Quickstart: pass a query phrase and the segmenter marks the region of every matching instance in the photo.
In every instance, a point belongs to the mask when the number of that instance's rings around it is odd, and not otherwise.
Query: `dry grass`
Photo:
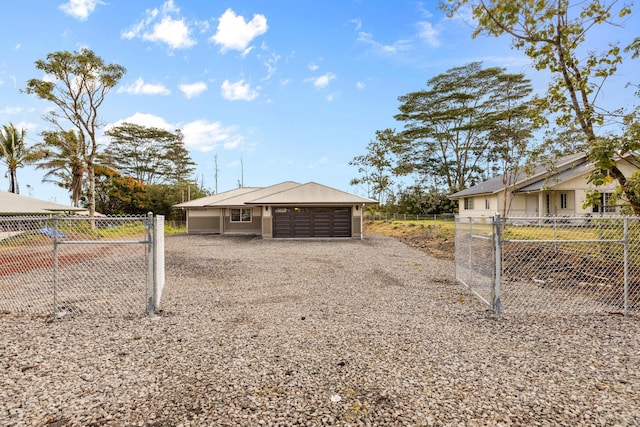
[[[369,221],[365,222],[364,227],[365,232],[374,233],[396,238],[403,242],[439,259],[454,259],[454,222],[426,220],[418,221],[411,220],[405,221],[392,220],[390,221]]]

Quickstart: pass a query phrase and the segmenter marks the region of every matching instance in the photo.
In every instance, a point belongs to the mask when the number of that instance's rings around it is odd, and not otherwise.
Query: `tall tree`
[[[143,126],[131,123],[124,123],[108,130],[105,134],[110,137],[111,141],[106,151],[113,160],[113,164],[123,175],[130,176],[145,185],[171,183],[177,183],[188,180],[194,169],[195,163],[191,160],[182,140],[182,134],[179,130],[173,133],[163,129]]]
[[[94,217],[95,209],[95,164],[99,151],[97,132],[103,124],[98,114],[107,94],[115,87],[126,71],[123,66],[116,64],[107,64],[91,50],[83,49],[78,52],[61,51],[48,54],[46,60],[36,60],[36,69],[45,72],[46,76],[42,79],[30,79],[27,83],[26,92],[53,103],[58,108],[46,114],[45,119],[62,131],[67,121],[77,129],[79,143],[82,148],[83,161],[87,171],[89,187],[89,214]]]
[[[376,130],[376,139],[369,142],[366,154],[354,157],[348,164],[358,167],[358,172],[364,176],[350,180],[352,185],[366,184],[368,191],[368,197],[374,196],[383,205],[385,195],[393,185],[393,177],[397,172],[395,162],[393,158],[398,146],[398,137],[393,129]]]
[[[60,187],[70,191],[73,206],[78,207],[82,195],[84,179],[86,174],[86,168],[83,155],[83,147],[79,140],[78,135],[74,130],[69,130],[65,131],[46,131],[42,133],[43,141],[33,146],[34,163],[36,164],[36,169],[42,169],[47,171],[43,177],[42,181],[53,183]]]
[[[619,168],[616,161],[619,155],[636,152],[640,149],[640,141],[632,139],[629,132],[638,121],[638,114],[604,108],[601,99],[605,85],[616,72],[623,60],[623,52],[629,52],[636,58],[640,50],[640,38],[636,37],[623,48],[617,43],[611,43],[605,50],[598,52],[591,49],[598,44],[596,39],[587,41],[587,36],[599,37],[592,30],[602,24],[610,24],[612,29],[619,25],[615,20],[624,17],[632,12],[631,6],[624,4],[618,5],[618,1],[589,0],[572,2],[568,0],[539,1],[485,0],[443,0],[441,6],[451,17],[462,8],[469,6],[477,23],[473,36],[484,34],[496,36],[507,35],[512,37],[514,48],[523,50],[531,58],[536,69],[550,71],[553,77],[546,96],[546,107],[550,113],[557,115],[557,123],[562,126],[575,127],[581,130],[587,143],[586,152],[595,167],[590,179],[596,186],[605,182],[609,176],[616,180],[622,193],[636,215],[640,215],[640,175],[637,171],[630,177],[626,177]],[[615,116],[624,116],[625,120],[621,125],[622,132],[616,135],[608,132],[602,126]]]
[[[519,175],[531,172],[526,170],[527,160],[533,156],[538,147],[531,143],[534,130],[541,126],[546,121],[537,114],[536,104],[529,99],[532,89],[530,81],[521,74],[504,74],[497,77],[498,87],[493,99],[497,107],[491,118],[490,126],[487,137],[492,144],[490,159],[499,165],[505,194],[501,211],[505,215],[509,212],[511,203],[514,195],[513,191]]]
[[[502,118],[501,114],[505,101],[501,92],[510,81],[517,81],[526,86],[526,81],[522,75],[508,75],[500,67],[483,68],[481,62],[474,62],[463,66],[453,68],[428,80],[426,89],[398,97],[401,104],[396,119],[406,123],[403,133],[404,148],[401,156],[407,169],[417,170],[424,176],[440,177],[437,186],[444,186],[448,192],[458,191],[484,178],[484,174],[492,168],[500,149],[488,136],[489,132],[497,129]]]
[[[4,125],[0,133],[0,160],[7,166],[7,176],[9,180],[9,192],[19,194],[19,186],[17,178],[17,169],[31,163],[31,150],[25,146],[25,137],[26,131],[23,129],[19,130],[12,124]]]

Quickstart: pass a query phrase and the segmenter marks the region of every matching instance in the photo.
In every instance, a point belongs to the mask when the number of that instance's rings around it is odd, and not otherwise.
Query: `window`
[[[485,199],[485,209],[488,210],[490,209],[490,199],[486,198],[488,199]]]
[[[252,208],[231,208],[230,211],[231,218],[231,222],[252,222]]]
[[[616,208],[615,205],[612,205],[612,193],[603,193],[602,196],[602,204],[603,212],[616,212]]]
[[[474,209],[474,199],[472,198],[464,198],[464,209],[466,210],[470,210]]]
[[[560,193],[560,209],[567,209],[568,203],[567,204],[568,198],[567,193]]]
[[[612,204],[612,193],[600,193],[600,203],[594,206],[593,207],[593,213],[616,213],[616,206]]]

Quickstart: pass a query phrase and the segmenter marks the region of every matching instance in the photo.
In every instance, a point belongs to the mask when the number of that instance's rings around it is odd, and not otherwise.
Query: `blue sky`
[[[108,96],[99,113],[107,127],[127,121],[149,126],[182,130],[192,158],[198,165],[195,177],[211,190],[215,190],[214,160],[217,156],[219,193],[236,187],[241,179],[245,186],[265,186],[288,180],[319,183],[366,196],[366,190],[348,185],[359,173],[348,161],[363,153],[377,130],[403,127],[392,118],[398,112],[398,96],[424,88],[427,80],[449,69],[474,61],[527,74],[540,94],[546,87],[545,74],[531,70],[530,61],[520,52],[510,49],[510,39],[481,37],[472,41],[469,23],[460,17],[447,20],[437,8],[437,1],[377,0],[271,1],[131,0],[25,0],[3,4],[3,24],[0,28],[0,124],[12,123],[27,130],[27,144],[37,143],[41,132],[52,128],[40,117],[53,106],[21,92],[29,78],[44,78],[33,63],[54,51],[75,51],[87,46],[108,63],[122,64],[128,71]],[[41,184],[43,172],[29,168],[18,171],[21,194],[67,204],[69,195],[51,184]],[[635,103],[624,84],[630,81],[638,82],[638,65],[628,65],[604,95],[616,102]],[[622,28],[605,32],[598,42],[628,41],[640,26],[634,14]],[[0,175],[0,189],[9,188],[3,169]]]

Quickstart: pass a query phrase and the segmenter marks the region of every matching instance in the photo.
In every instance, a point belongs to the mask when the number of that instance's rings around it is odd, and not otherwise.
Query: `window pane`
[[[240,209],[231,209],[231,221],[234,222],[240,221]]]
[[[248,209],[242,209],[242,216],[241,221],[246,222],[251,222],[251,210],[250,208]]]

